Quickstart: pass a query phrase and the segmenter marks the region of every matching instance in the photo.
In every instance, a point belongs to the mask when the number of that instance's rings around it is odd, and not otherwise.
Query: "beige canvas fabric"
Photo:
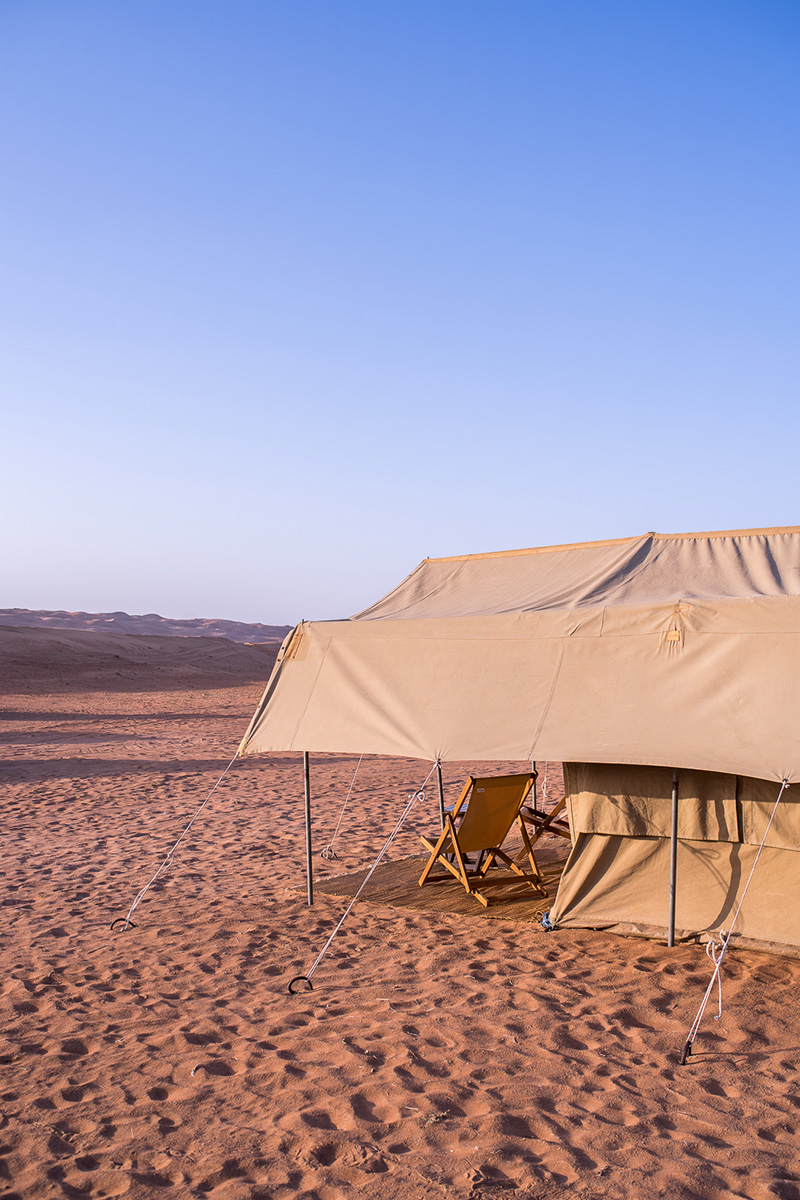
[[[758,846],[765,837],[765,846],[780,849],[800,851],[800,787],[791,788],[785,793],[770,826],[770,820],[775,804],[775,788],[773,783],[755,779],[741,779],[739,783],[739,793],[741,832],[741,841]],[[800,859],[796,859],[796,869],[800,871]]]
[[[620,933],[635,933],[651,937],[665,937],[668,926],[668,890],[670,845],[668,839],[632,838],[579,834],[570,857],[571,869],[562,879],[549,920],[560,927],[601,928]],[[677,859],[676,936],[680,938],[728,930],[757,853],[756,845],[701,841],[679,841]],[[765,847],[736,925],[734,936],[744,944],[770,949],[800,948],[800,874],[797,851]]]
[[[648,535],[614,541],[426,560],[392,592],[354,619],[431,618],[626,604],[662,604],[682,600],[800,595],[800,560],[798,556],[798,529],[783,529],[683,535]]]
[[[671,766],[772,780],[800,780],[800,747],[796,718],[800,708],[800,529],[675,536],[650,535],[621,541],[425,562],[386,598],[351,620],[304,623],[287,639],[261,702],[239,750],[243,754],[285,750],[388,754],[444,760],[550,760]]]
[[[616,765],[565,764],[565,782],[574,844],[549,919],[560,926],[593,927],[662,937],[668,926],[669,843],[672,771]],[[778,794],[779,785],[759,780],[680,771],[679,800],[676,925],[679,937],[729,929]],[[783,794],[745,904],[736,922],[736,934],[747,943],[779,949],[800,947],[800,797],[800,789],[789,789]]]
[[[672,771],[666,768],[586,764],[564,764],[568,815],[573,839],[582,832],[633,837],[669,837],[671,833]],[[684,770],[680,772],[678,837],[685,840],[738,842],[742,840],[737,805],[738,780],[736,776],[716,773]],[[775,791],[775,784],[764,784],[767,790]]]

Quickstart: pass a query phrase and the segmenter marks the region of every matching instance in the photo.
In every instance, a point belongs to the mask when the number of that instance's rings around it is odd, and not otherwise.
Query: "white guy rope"
[[[237,752],[212,788],[162,862],[147,883],[136,896],[126,916],[123,931],[130,928],[132,914],[138,906],[147,892],[159,876],[172,865],[173,856],[181,843],[188,833],[200,813],[206,806],[235,761],[238,756],[238,749]]]
[[[715,967],[720,961],[720,955],[723,949],[724,943],[722,939],[718,942],[711,939],[706,944],[706,954]],[[717,974],[718,994],[718,1013],[715,1019],[720,1020],[722,1016],[722,988],[721,975]],[[721,932],[724,938],[724,930]]]
[[[359,758],[354,772],[352,780],[333,835],[327,846],[320,852],[320,856],[328,860],[338,858],[333,847],[341,825],[344,814],[348,804],[363,757],[363,753]]]
[[[435,762],[423,784],[414,792],[409,795],[408,803],[365,878],[342,916],[304,978],[310,982],[311,977],[321,962],[337,934],[381,860],[404,823],[416,803],[425,799],[425,788],[436,768]]]
[[[721,968],[727,953],[732,933],[754,874],[758,862],[777,811],[778,805],[789,784],[785,778],[782,783],[743,891],[728,931],[720,931],[724,935],[721,945],[717,944],[711,952],[707,951],[715,966],[708,986],[686,1040],[681,1058],[681,1065],[685,1064],[687,1058],[690,1054],[712,992],[715,980],[718,984],[719,994],[719,1008],[717,1020],[722,1016]]]

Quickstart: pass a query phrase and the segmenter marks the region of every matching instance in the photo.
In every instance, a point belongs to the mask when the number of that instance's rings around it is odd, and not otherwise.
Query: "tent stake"
[[[675,941],[677,853],[678,837],[678,770],[673,768],[671,806],[671,832],[670,855],[669,902],[668,947],[674,947]]]
[[[314,905],[311,824],[311,802],[309,756],[308,752],[303,752],[305,804],[306,857],[307,879],[307,901],[309,906]]]
[[[444,800],[443,781],[441,763],[437,758],[436,763],[437,782],[438,790],[440,825],[443,832],[445,825],[445,813]]]

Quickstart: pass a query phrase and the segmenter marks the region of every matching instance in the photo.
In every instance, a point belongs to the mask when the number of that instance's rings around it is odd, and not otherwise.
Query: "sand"
[[[223,663],[197,645],[175,650],[118,645],[109,653],[72,641],[67,653],[46,636],[0,633],[3,867],[0,1080],[0,1197],[212,1197],[216,1200],[277,1198],[559,1197],[800,1197],[797,1130],[800,1117],[799,962],[736,949],[726,964],[722,1021],[707,1017],[691,1063],[679,1068],[677,1057],[711,971],[704,951],[587,931],[543,932],[534,921],[430,911],[359,902],[314,978],[314,991],[289,997],[287,980],[307,970],[347,901],[319,892],[313,909],[305,904],[301,759],[289,754],[235,763],[164,875],[148,894],[127,934],[110,931],[230,761],[260,693],[269,662],[230,655]],[[332,862],[314,858],[320,880],[363,868],[376,853],[406,797],[430,767],[406,760],[364,759]],[[350,758],[319,755],[311,760],[319,848],[329,839],[356,765]],[[418,833],[436,828],[435,796],[431,794],[391,852],[394,864],[419,852]],[[449,793],[458,788],[469,766],[449,764],[445,772]]]

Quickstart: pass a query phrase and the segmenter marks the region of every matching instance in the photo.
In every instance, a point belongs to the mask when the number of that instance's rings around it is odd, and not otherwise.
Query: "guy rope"
[[[714,964],[714,969],[707,988],[685,1042],[679,1064],[684,1065],[692,1053],[693,1046],[716,981],[718,988],[718,1013],[715,1020],[722,1019],[722,992],[721,969],[728,950],[732,933],[754,874],[758,862],[777,811],[778,805],[789,784],[784,777],[746,883],[728,931],[720,931],[723,935],[721,943],[709,942],[705,951]]]
[[[288,992],[296,995],[294,985],[305,981],[309,990],[313,990],[311,978],[321,962],[359,897],[416,804],[425,800],[425,789],[438,764],[434,763],[427,777],[417,790],[409,794],[407,805],[347,908],[309,969],[304,975],[295,976],[288,984]]]
[[[233,757],[176,841],[150,879],[135,897],[128,911],[127,916],[115,919],[110,926],[111,930],[123,932],[133,927],[132,914],[141,902],[147,892],[160,876],[172,865],[174,854],[191,829],[195,821],[212,797],[238,756],[238,749],[237,754]]]
[[[363,753],[358,760],[348,792],[338,819],[336,827],[329,843],[320,853],[321,857],[327,860],[337,859],[337,856],[334,850],[334,843],[339,832],[343,817],[351,796],[360,765],[363,758]]]

